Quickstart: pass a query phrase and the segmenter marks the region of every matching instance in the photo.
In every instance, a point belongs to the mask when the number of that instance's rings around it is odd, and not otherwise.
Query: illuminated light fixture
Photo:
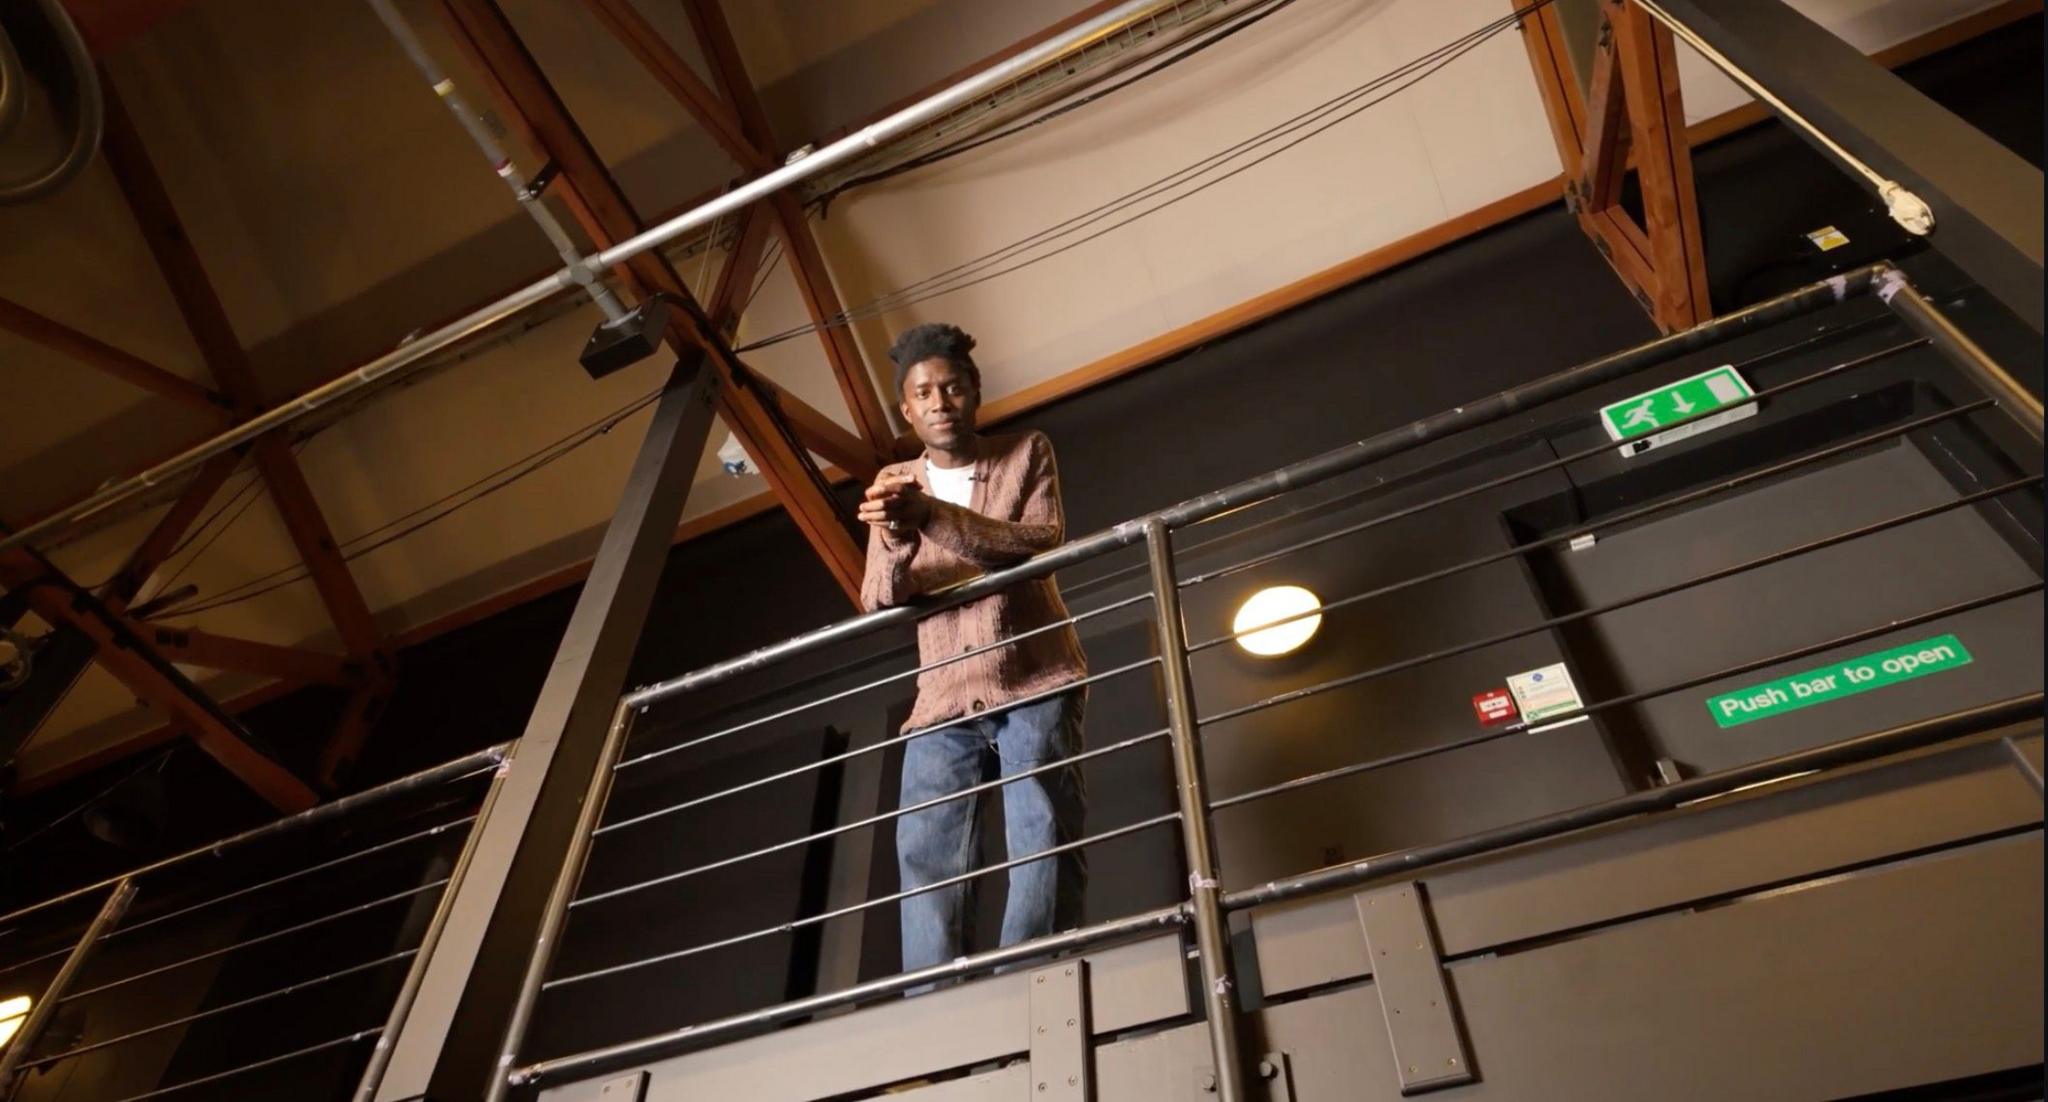
[[[1312,592],[1300,586],[1282,585],[1261,589],[1245,600],[1234,617],[1232,626],[1238,645],[1251,654],[1266,657],[1284,655],[1301,647],[1316,633],[1322,620],[1320,599]]]
[[[31,1008],[32,998],[28,995],[19,995],[0,1001],[0,1048],[4,1048],[19,1030]]]

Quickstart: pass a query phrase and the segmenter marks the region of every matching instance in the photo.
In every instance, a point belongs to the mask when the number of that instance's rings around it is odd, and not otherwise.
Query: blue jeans
[[[1071,756],[1080,749],[1084,701],[1082,692],[1071,692],[915,737],[905,744],[900,803],[908,806],[952,794],[1000,775],[1006,777]],[[980,849],[980,794],[942,803],[898,818],[897,842],[901,887],[908,891],[966,873],[973,867]],[[1014,860],[1080,838],[1086,798],[1080,769],[1069,765],[1001,786],[1009,857]],[[1001,939],[1005,946],[1079,925],[1087,865],[1079,849],[1011,868]],[[903,969],[909,971],[961,957],[973,914],[975,879],[906,898],[901,903]]]

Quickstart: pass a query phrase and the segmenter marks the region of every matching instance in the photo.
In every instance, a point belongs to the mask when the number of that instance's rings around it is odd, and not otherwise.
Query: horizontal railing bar
[[[1156,657],[1118,667],[1027,696],[959,716],[905,734],[895,741],[903,741],[939,730],[995,715],[1060,695],[1071,690],[1128,673],[1156,662]],[[622,760],[613,766],[616,771],[667,755],[683,748],[686,744],[666,747]],[[806,771],[844,759],[823,759],[798,771]],[[849,756],[857,756],[891,743],[881,743],[863,749],[849,752]]]
[[[1795,774],[1836,768],[1955,739],[2010,724],[2041,719],[2043,696],[2039,691],[1743,765],[1506,826],[1276,880],[1224,895],[1223,906],[1234,911],[1347,888],[1392,875],[1411,875],[1418,870],[1705,799]]]
[[[448,884],[446,877],[419,886],[356,905],[303,922],[220,947],[89,988],[67,994],[59,1001],[70,1002],[259,944],[279,939],[434,890]]]
[[[353,965],[319,976],[99,1041],[86,1044],[49,1056],[27,1061],[22,1065],[27,1068],[46,1066],[90,1052],[114,1046],[134,1039],[241,1009],[325,984],[341,978],[382,967],[414,956],[418,949],[406,949],[383,957]]]
[[[890,627],[910,624],[934,612],[959,605],[1142,541],[1146,523],[1156,516],[1175,529],[1302,486],[1318,482],[1461,432],[1503,420],[1525,409],[1571,396],[1727,339],[1867,293],[1877,275],[1891,269],[1883,261],[1843,273],[1684,330],[1582,364],[1240,482],[1074,540],[1016,566],[982,575],[912,604],[860,615],[634,691],[624,698],[630,707],[641,707]]]
[[[1089,750],[937,797],[734,856],[575,899],[569,905],[573,907],[593,903],[708,872],[882,823],[925,809],[972,796],[1022,780],[1081,764],[1090,760],[1164,738],[1169,731],[1161,729],[1112,744]],[[612,826],[619,826],[645,820],[641,817]]]
[[[497,744],[357,793],[351,794],[223,839],[161,859],[115,876],[0,914],[0,923],[9,923],[41,910],[106,890],[123,879],[136,879],[201,857],[216,856],[248,844],[323,823],[395,797],[438,786],[496,768],[503,763],[513,744],[509,742]]]
[[[303,1047],[218,1072],[122,1098],[117,1102],[139,1102],[288,1061],[299,1057],[358,1042],[382,1033],[381,1027],[374,1027],[341,1037]]]
[[[208,907],[345,863],[415,841],[434,836],[473,821],[475,816],[471,815],[364,848],[326,861],[241,888],[159,915],[118,927],[108,932],[102,940],[111,940]],[[69,947],[0,967],[0,975],[70,952]]]
[[[1988,598],[1962,603],[1968,607],[1950,606],[1907,622],[1896,621],[1732,666],[1653,689],[1642,690],[1584,705],[1565,713],[1546,717],[1535,724],[1522,720],[1464,738],[1319,772],[1212,801],[1210,808],[1215,811],[1412,761],[1480,745],[1563,723],[1805,657],[1893,632],[1904,627],[2024,595],[2042,587],[2035,583]]]
[[[2039,475],[1909,513],[1834,534],[1631,595],[1569,612],[1520,627],[1330,680],[1221,714],[1218,718],[1236,718],[1264,708],[1287,703],[1489,647],[1518,638],[1600,616],[1837,545],[1981,501],[2015,489],[2040,483]]]
[[[859,695],[894,682],[904,680],[1014,644],[1035,636],[1070,626],[1150,599],[1151,594],[1146,592],[1010,636],[909,670],[897,672],[867,683],[803,703],[766,716],[759,717],[629,760],[636,761],[681,751],[793,716],[817,707]]]
[[[1529,541],[1319,605],[1317,609],[1274,619],[1246,632],[1232,631],[1189,646],[1190,655],[1232,642],[1242,636],[1362,602],[1550,547],[1564,546],[1578,538],[1720,494],[1940,423],[1992,407],[1988,399],[1973,403],[1944,410],[1746,472],[1669,498],[1649,502],[1558,534]],[[1241,713],[1225,713],[1202,721],[1220,721]]]
[[[1178,820],[1179,812],[1170,812],[977,869],[925,885],[732,937],[550,980],[542,985],[545,990],[685,958],[796,930],[983,877]]]
[[[1337,540],[1456,501],[1501,488],[1530,477],[1554,471],[1625,445],[1610,440],[1501,476],[1316,536],[1183,580],[1179,586],[1184,589],[1258,567],[1303,550]],[[1766,389],[1739,400],[1684,416],[1665,428],[1674,429],[1829,379],[1837,375],[1930,343],[1924,338],[1916,338]],[[1276,621],[1268,627],[1287,621]]]
[[[1158,659],[1153,657],[1110,670],[996,707],[899,735],[723,789],[691,798],[621,822],[618,827],[686,810],[818,770],[895,746],[938,732],[968,721],[1055,697],[1098,682],[1157,664]],[[614,824],[609,824],[593,833],[607,833]]]
[[[965,956],[917,970],[880,978],[836,991],[679,1028],[645,1038],[532,1064],[509,1072],[509,1083],[519,1087],[596,1072],[628,1063],[650,1061],[758,1028],[892,995],[914,987],[969,976],[1021,961],[1083,949],[1140,934],[1185,925],[1186,904],[1176,904]]]

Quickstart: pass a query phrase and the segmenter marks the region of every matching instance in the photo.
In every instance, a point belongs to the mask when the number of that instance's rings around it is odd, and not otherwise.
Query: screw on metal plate
[[[1214,1093],[1217,1089],[1217,1078],[1212,1072],[1203,1072],[1200,1078],[1201,1089],[1206,1093]]]

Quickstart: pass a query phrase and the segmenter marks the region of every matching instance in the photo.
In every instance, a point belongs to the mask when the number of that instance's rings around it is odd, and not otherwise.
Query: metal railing
[[[64,924],[43,932],[35,928],[73,906],[100,900],[98,910],[67,945],[0,960],[0,986],[60,959],[55,972],[32,997],[32,1010],[0,1053],[0,1098],[14,1098],[32,1074],[133,1042],[223,1020],[248,1009],[302,1015],[309,997],[330,997],[352,977],[372,978],[406,967],[393,999],[370,1004],[378,1022],[363,1023],[338,1036],[267,1052],[222,1066],[123,1096],[121,1102],[172,1096],[327,1051],[358,1045],[396,1029],[412,1006],[422,963],[438,943],[452,887],[463,878],[475,840],[474,826],[488,812],[510,744],[494,746],[256,828],[0,914],[0,930],[32,943],[38,933],[61,938]],[[83,1025],[75,1038],[57,1044],[47,1031],[62,1014],[132,997],[140,985],[180,980],[198,1009],[89,1038]],[[275,872],[235,862],[274,850],[274,843],[306,844],[310,832],[327,825],[361,826],[364,812],[438,811],[440,819]],[[401,874],[419,881],[249,934],[239,924],[266,908],[289,903],[311,883],[357,885],[386,862],[397,862]],[[252,952],[301,951],[324,966],[318,973],[209,1003],[218,977],[212,970]],[[433,905],[412,944],[330,968],[317,951],[354,922],[367,919],[407,926],[401,910]],[[194,939],[194,918],[232,929],[227,942],[196,949],[178,947]],[[418,873],[437,850],[462,839],[446,874]],[[214,876],[227,879],[190,903],[176,897],[194,879]],[[374,1084],[388,1053],[379,1045],[366,1056],[365,1089]],[[98,975],[112,945],[131,962],[115,976]],[[462,805],[452,817],[437,808],[407,808],[419,800]],[[167,895],[177,901],[141,918],[139,907]],[[486,775],[489,780],[480,796],[468,790]],[[197,928],[199,942],[208,942],[207,928]]]
[[[503,1044],[494,1098],[677,1053],[818,1013],[1033,959],[1170,929],[1191,929],[1221,1099],[1242,1098],[1235,982],[1226,939],[1229,912],[1343,887],[1710,796],[1793,773],[1861,761],[2038,714],[2040,692],[1740,766],[1455,839],[1311,871],[1232,893],[1222,889],[1210,819],[1215,812],[1408,762],[1533,733],[1529,720],[1220,796],[1210,794],[1201,752],[1216,728],[1241,717],[1593,618],[2039,487],[2040,403],[1955,329],[1890,266],[1878,263],[1685,331],[1561,372],[1072,541],[1028,562],[973,579],[915,604],[861,616],[626,694],[619,702],[569,853],[557,877]],[[1732,338],[1874,291],[1889,312],[1794,342],[1736,366],[1748,366],[1819,348],[1879,324],[1903,324],[1907,332],[1892,344],[1666,425],[1676,428],[1737,406],[1764,403],[1929,346],[1946,356],[1986,395],[1913,416],[1545,536],[1332,600],[1301,616],[1329,615],[1415,586],[1539,552],[1995,410],[2034,442],[2027,473],[1666,584],[1204,715],[1198,708],[1188,659],[1249,632],[1187,640],[1180,604],[1183,592],[1293,554],[1579,462],[1618,446],[1610,440],[1186,578],[1176,576],[1175,531],[1587,391]],[[1068,758],[930,799],[595,891],[582,886],[593,846],[648,822],[803,776],[1076,688],[1072,684],[606,822],[606,806],[616,774],[677,752],[729,739],[1048,631],[1060,630],[1150,601],[1156,655],[1093,673],[1078,685],[1098,685],[1154,670],[1168,718],[1165,728],[1118,737]],[[549,992],[746,944],[1169,824],[1177,828],[1189,878],[1184,898],[1162,907],[934,966],[557,1058],[519,1064],[539,1001]],[[1175,808],[933,883],[809,913],[774,925],[553,975],[566,924],[591,906],[629,906],[640,892],[890,822],[938,804],[974,798],[1025,779],[1158,743],[1171,750]],[[992,644],[651,749],[633,746],[633,723],[651,707],[840,643],[882,631],[1142,542],[1149,588]],[[1645,689],[1594,700],[1535,722],[1541,729],[1796,660],[2041,591],[2039,578]]]

